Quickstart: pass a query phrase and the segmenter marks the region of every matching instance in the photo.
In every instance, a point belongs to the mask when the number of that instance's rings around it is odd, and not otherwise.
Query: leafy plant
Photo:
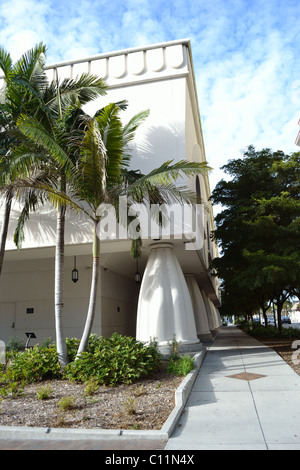
[[[194,366],[194,360],[189,355],[185,355],[182,357],[171,358],[167,369],[168,372],[177,375],[181,376],[185,376],[193,370]]]
[[[9,338],[8,350],[10,351],[14,351],[14,352],[23,350],[25,347],[25,342],[18,337],[16,336]]]
[[[144,393],[144,388],[142,384],[141,386],[136,388],[134,391],[134,395],[137,397],[142,396]]]
[[[42,348],[53,347],[55,346],[53,339],[50,337],[46,337],[48,338],[44,338],[42,343],[41,346]]]
[[[34,348],[25,350],[25,351],[17,353],[7,367],[5,372],[6,380],[12,382],[17,381],[23,381],[27,383],[60,376],[60,366],[58,361],[56,348],[52,347],[42,348],[36,345]]]
[[[173,359],[178,358],[181,356],[179,355],[180,341],[179,343],[176,339],[176,335],[174,334],[172,342],[170,342],[168,343],[170,348],[170,357]]]
[[[86,382],[92,377],[97,380],[99,384],[114,385],[121,383],[131,383],[157,369],[160,363],[160,354],[155,343],[147,346],[132,337],[125,336],[115,333],[109,338],[94,338],[91,342],[91,348],[93,352],[83,352],[75,361],[67,366],[65,373],[66,378],[80,382]]]
[[[85,390],[85,394],[89,396],[92,396],[99,388],[99,383],[97,379],[93,378],[92,378],[87,381],[89,382],[86,382]]]
[[[9,380],[6,375],[2,375],[2,377],[0,377],[0,395],[4,398],[11,396],[12,398],[16,398],[23,395],[25,384],[22,380],[22,382],[14,381]]]
[[[36,395],[39,400],[45,400],[49,399],[50,395],[54,392],[53,391],[49,385],[47,386],[43,386],[39,388],[36,392]]]
[[[136,414],[136,404],[134,398],[130,397],[123,403],[123,405],[125,410],[127,414],[132,415],[132,414]]]
[[[66,338],[67,355],[68,359],[69,362],[73,362],[75,359],[80,342],[80,340],[76,338]]]
[[[70,396],[66,396],[61,399],[58,404],[60,409],[63,411],[67,411],[76,407],[76,397]]]

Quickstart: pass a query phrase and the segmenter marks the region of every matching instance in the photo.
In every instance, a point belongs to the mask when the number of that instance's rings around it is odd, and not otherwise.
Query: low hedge
[[[282,327],[281,333],[278,328],[272,325],[269,325],[266,327],[260,324],[254,324],[244,323],[239,327],[245,332],[254,337],[261,338],[282,338],[291,339],[296,338],[294,339],[300,338],[300,329],[290,327],[286,328]]]

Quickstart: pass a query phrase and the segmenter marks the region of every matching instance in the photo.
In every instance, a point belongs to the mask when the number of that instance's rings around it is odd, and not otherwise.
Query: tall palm
[[[75,107],[64,113],[59,121],[54,119],[46,127],[35,118],[21,116],[18,121],[19,126],[29,140],[15,151],[15,156],[32,163],[35,155],[39,155],[40,159],[38,167],[33,166],[34,176],[27,180],[29,192],[33,191],[34,195],[43,198],[46,194],[50,200],[49,194],[41,189],[45,185],[52,188],[53,192],[59,194],[65,194],[67,190],[67,181],[70,177],[69,173],[72,168],[76,166],[76,149],[71,145],[73,137],[81,134],[79,117],[81,113],[80,109]],[[59,360],[62,366],[67,365],[67,354],[63,323],[64,259],[65,230],[66,203],[62,198],[56,205],[57,220],[56,228],[55,271],[55,322],[57,351]],[[18,186],[24,185],[25,179],[17,181]],[[24,207],[21,217],[28,207]],[[27,213],[22,222],[28,218]],[[40,138],[42,129],[43,140]],[[50,152],[48,146],[52,144]],[[65,158],[62,163],[62,154]],[[21,228],[18,240],[22,233]]]
[[[66,190],[66,180],[64,167],[58,165],[57,160],[45,152],[44,146],[38,141],[34,145],[19,132],[16,122],[21,113],[35,120],[41,127],[47,131],[49,138],[54,138],[57,143],[56,149],[62,147],[67,151],[68,141],[66,137],[78,121],[76,117],[80,112],[80,106],[106,93],[107,87],[102,79],[92,75],[83,74],[75,80],[66,79],[61,82],[57,79],[49,84],[44,70],[45,60],[45,46],[40,46],[24,55],[25,59],[21,60],[13,68],[7,54],[3,54],[2,62],[8,69],[6,75],[9,79],[9,86],[5,90],[5,105],[1,106],[2,126],[6,131],[4,117],[9,124],[8,129],[2,136],[2,142],[7,142],[7,152],[6,159],[1,161],[2,168],[7,167],[7,173],[11,175],[10,185],[4,179],[4,171],[2,181],[6,189],[7,201],[6,207],[10,210],[10,206],[14,189],[19,178],[34,173],[37,181],[55,181],[58,192]],[[66,206],[62,202],[57,209],[57,224],[55,266],[55,308],[56,340],[59,359],[63,366],[67,363],[67,354],[62,322],[63,299],[64,238]],[[39,200],[43,203],[45,196],[31,187],[27,192],[15,235],[15,242],[19,248],[24,238],[23,229],[24,223],[29,217],[30,211],[35,208]],[[34,70],[31,75],[23,73],[24,63],[29,71]],[[20,100],[20,106],[15,110],[16,98],[15,93]],[[33,60],[28,60],[32,56],[36,59],[36,66],[29,66]],[[43,52],[38,56],[36,49]],[[11,66],[12,72],[8,73]],[[8,224],[9,214],[6,219]],[[27,101],[23,98],[27,95]],[[11,104],[11,110],[7,104]]]
[[[27,113],[33,113],[37,108],[39,101],[39,96],[43,92],[45,84],[45,77],[42,72],[45,58],[46,47],[41,43],[31,50],[21,56],[21,57],[14,65],[9,53],[0,47],[0,68],[4,75],[4,85],[1,90],[0,101],[0,190],[3,189],[4,199],[4,213],[0,238],[0,276],[2,271],[7,236],[10,217],[12,200],[14,195],[13,182],[14,175],[11,170],[10,163],[11,148],[18,140],[18,134],[16,124],[17,119],[22,112]]]
[[[204,164],[182,161],[174,164],[166,162],[146,176],[128,169],[131,155],[128,151],[128,145],[134,137],[136,129],[146,118],[148,112],[138,113],[127,125],[123,126],[120,117],[120,107],[116,104],[111,104],[100,111],[95,117],[87,120],[84,135],[74,143],[80,153],[75,165],[64,152],[57,152],[57,160],[67,168],[70,185],[68,193],[56,191],[51,185],[40,185],[41,189],[48,192],[54,202],[59,203],[64,202],[86,213],[91,219],[93,226],[93,258],[92,277],[89,306],[83,333],[78,351],[78,355],[86,350],[94,319],[95,313],[99,274],[100,240],[97,234],[97,227],[101,217],[99,206],[103,203],[109,203],[117,207],[121,196],[126,196],[129,202],[135,201],[146,204],[154,202],[193,201],[194,195],[185,187],[177,188],[174,182],[182,175],[191,175],[208,171],[208,166]],[[20,124],[21,130],[31,136],[38,134],[37,129],[33,133],[34,123],[25,119]],[[44,136],[42,131],[39,127],[39,138],[43,140]],[[54,148],[57,142],[52,142]]]

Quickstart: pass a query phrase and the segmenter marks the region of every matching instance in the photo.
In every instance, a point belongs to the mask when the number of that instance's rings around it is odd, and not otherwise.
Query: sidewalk
[[[277,353],[234,327],[226,327],[220,331],[215,341],[209,348],[191,392],[184,411],[175,431],[168,441],[165,450],[172,450],[300,450],[300,376],[293,371]]]

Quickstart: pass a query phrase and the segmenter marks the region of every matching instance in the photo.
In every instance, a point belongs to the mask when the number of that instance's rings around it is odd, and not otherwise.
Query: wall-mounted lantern
[[[74,256],[74,267],[72,271],[72,280],[75,284],[78,281],[79,277],[79,273],[76,267],[76,256]]]
[[[135,282],[138,286],[141,282],[141,275],[138,268],[138,259],[136,262],[137,270],[134,277]]]

